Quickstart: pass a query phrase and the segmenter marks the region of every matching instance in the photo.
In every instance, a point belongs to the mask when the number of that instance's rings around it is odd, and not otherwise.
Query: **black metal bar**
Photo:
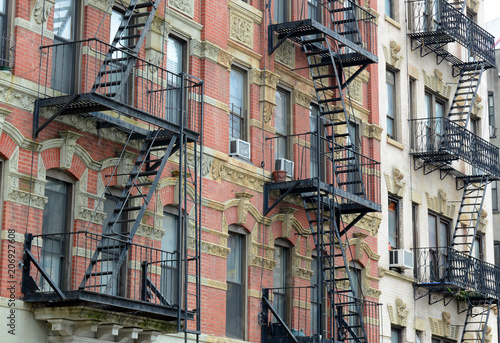
[[[148,263],[147,261],[143,261],[141,264],[141,300],[143,301],[147,301],[147,279],[148,281],[147,273]]]
[[[290,37],[294,34],[299,26],[302,25],[303,21],[299,21],[294,25],[291,31],[287,33],[284,37],[281,37],[279,42],[274,47],[270,45],[269,47],[271,48],[268,52],[269,56],[270,55],[276,50]],[[271,24],[268,28],[269,33],[269,37],[273,36],[272,28]],[[269,44],[273,44],[273,40],[269,40]]]
[[[298,181],[296,181],[282,194],[280,196],[270,207],[267,207],[266,204],[267,201],[265,201],[265,205],[264,209],[263,216],[265,216],[275,207],[288,195],[289,195],[300,182]],[[269,195],[267,191],[267,194],[265,191],[265,196],[268,200]]]
[[[48,125],[55,119],[65,111],[71,103],[72,103],[79,97],[78,93],[77,95],[72,96],[68,102],[63,106],[56,111],[45,123],[38,127],[39,113],[37,113],[37,124],[36,122],[37,127],[35,133],[34,131],[35,138],[37,138],[39,133]],[[34,109],[38,112],[39,111],[39,107],[38,107]]]
[[[262,299],[268,310],[270,310],[273,315],[278,322],[282,325],[285,330],[287,334],[292,340],[294,343],[298,343],[298,341],[279,314],[277,312],[273,307],[269,300],[263,296]]]
[[[25,253],[29,259],[39,271],[40,273],[58,295],[61,299],[66,300],[67,298],[66,296],[52,279],[46,272],[44,269],[38,262],[30,250],[25,250]]]
[[[151,280],[146,276],[146,281],[145,279],[146,285],[149,289],[150,288],[154,295],[156,295],[156,296],[163,305],[171,306],[171,305],[165,297]]]

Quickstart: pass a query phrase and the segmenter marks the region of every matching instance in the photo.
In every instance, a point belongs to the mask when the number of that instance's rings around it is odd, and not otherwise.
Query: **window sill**
[[[392,270],[379,267],[379,277],[390,276],[400,279],[404,281],[411,282],[411,283],[415,282],[415,280],[412,276],[408,276],[404,274],[400,273],[397,272]]]
[[[401,150],[404,150],[404,145],[401,143],[395,140],[390,138],[391,137],[387,137],[387,143]]]
[[[393,26],[400,30],[401,29],[401,25],[394,19],[386,15],[385,16],[385,21],[386,21],[392,25]]]

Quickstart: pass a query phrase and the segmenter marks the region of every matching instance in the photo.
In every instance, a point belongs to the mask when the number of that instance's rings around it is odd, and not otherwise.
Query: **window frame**
[[[171,41],[177,43],[180,47],[181,54],[180,73],[188,73],[189,69],[188,46],[188,40],[179,35],[175,33],[170,33],[167,37],[165,44],[166,44],[165,62],[167,71],[176,75],[180,72],[169,69],[169,53],[170,51],[169,46]],[[181,102],[181,92],[178,93],[178,97],[179,98],[175,99],[175,94],[173,99],[168,98],[169,92],[166,92],[166,111],[165,116],[167,120],[177,125],[180,125],[180,121],[179,117],[182,115],[182,111],[176,106],[175,101]],[[167,84],[172,85],[175,87],[179,87],[181,85],[173,85],[173,78],[169,77],[167,73]],[[188,118],[184,117],[184,124],[187,124],[187,119]],[[172,105],[172,100],[174,102]]]
[[[427,144],[428,144],[427,148],[430,150],[439,150],[444,137],[444,130],[445,120],[447,119],[448,103],[446,99],[436,94],[432,91],[425,89],[424,98],[425,109],[426,115],[424,119],[428,119],[432,124],[428,123],[426,127]],[[442,116],[437,116],[437,105],[442,105]],[[427,99],[429,100],[427,104]]]
[[[498,190],[498,184],[497,180],[495,180],[491,182],[491,190],[492,206],[492,210],[494,213],[499,212]]]
[[[307,0],[307,12],[308,18],[312,19],[320,23],[324,22],[323,21],[323,17],[321,1],[319,0]],[[313,10],[317,11],[316,12],[313,18],[312,13]]]
[[[283,23],[289,21],[290,15],[290,8],[289,4],[291,4],[289,1],[285,0],[274,0],[273,3],[273,21],[277,23]],[[284,14],[281,16],[278,14],[279,12],[277,8],[277,4],[278,5],[285,8],[284,9],[283,11],[280,11]]]
[[[45,206],[42,212],[42,220],[41,235],[59,234],[65,234],[73,232],[74,213],[75,180],[67,174],[59,170],[53,169],[46,170],[46,180],[50,179],[64,183],[67,188],[66,201],[65,203],[66,207],[65,211],[66,213],[65,223],[62,232],[43,232],[44,226],[43,214],[45,211]],[[67,285],[69,285],[71,278],[71,236],[63,235],[61,246],[63,250],[59,255],[62,260],[59,269],[59,280],[52,279],[60,289],[65,289]],[[44,236],[44,246],[47,246],[50,239]],[[45,283],[43,278],[39,289],[43,289],[43,283]],[[41,263],[43,267],[44,262],[43,258],[41,258]],[[46,185],[45,187],[44,196],[46,189]],[[51,208],[46,210],[51,211]],[[44,205],[47,206],[48,202]]]
[[[317,146],[316,148],[317,141],[314,141],[318,138],[313,134],[310,135],[310,144],[309,169],[309,173],[311,178],[317,177],[324,182],[326,175],[326,169],[325,158],[326,145],[324,139],[324,129],[321,120],[317,120],[320,116],[321,109],[319,105],[315,103],[311,103],[309,110],[309,122],[310,132],[316,132],[320,138],[320,148],[319,146],[320,160],[324,163],[319,163],[317,171],[315,166],[313,169],[313,165],[318,163],[316,156]],[[313,107],[317,111],[315,116],[314,114]],[[317,129],[318,122],[320,127]]]
[[[171,267],[166,265],[161,267],[163,272],[163,268],[170,270],[174,270],[176,280],[174,280],[175,288],[172,292],[173,299],[170,299],[164,290],[169,284],[165,285],[160,283],[160,290],[165,298],[170,301],[171,305],[177,305],[182,304],[182,300],[181,293],[184,281],[182,277],[183,266],[181,262],[183,251],[184,242],[183,227],[182,223],[184,215],[182,214],[179,218],[179,210],[176,206],[168,205],[163,207],[163,213],[164,217],[162,221],[162,228],[164,228],[165,232],[160,242],[160,250],[171,254],[178,255],[174,257],[176,266]],[[175,246],[174,251],[167,251],[164,245],[167,233],[167,230],[163,227],[165,225],[165,218],[169,216],[175,219]]]
[[[245,340],[246,339],[247,325],[247,281],[248,265],[246,257],[248,252],[247,246],[248,236],[246,232],[242,227],[235,225],[230,225],[228,229],[228,247],[229,245],[229,237],[239,237],[240,241],[240,279],[241,292],[240,295],[240,302],[242,306],[241,311],[241,320],[240,335],[234,335],[228,334],[228,315],[227,308],[230,303],[229,300],[229,284],[234,282],[227,280],[227,269],[226,272],[226,280],[228,287],[226,294],[226,329],[225,333],[227,338],[228,337]],[[228,255],[227,259],[228,263],[231,251]]]
[[[293,125],[292,120],[293,115],[291,99],[291,93],[288,89],[278,86],[276,89],[276,107],[274,119],[275,119],[275,125],[276,135],[274,147],[275,152],[274,157],[276,159],[283,158],[288,160],[293,161],[291,149],[291,142],[290,137],[292,125]],[[284,99],[283,104],[285,107],[283,110],[283,123],[285,127],[285,130],[281,132],[278,131],[278,94],[282,95]],[[284,145],[284,156],[282,156],[282,151],[280,151],[280,145]],[[280,141],[284,141],[284,143],[280,143]]]
[[[13,36],[14,29],[13,25],[15,13],[16,0],[4,0],[6,8],[4,12],[0,15],[4,20],[5,32],[1,32],[1,26],[0,29],[0,67],[8,67],[12,68],[14,65],[14,60],[13,49],[15,48],[14,41],[11,37]]]
[[[398,93],[397,89],[398,85],[398,71],[390,68],[386,68],[386,80],[387,102],[386,121],[387,135],[389,138],[397,141],[399,139],[398,130],[399,121],[398,100]],[[389,131],[389,122],[391,120],[392,132]],[[390,82],[389,75],[392,75],[393,83]],[[390,99],[389,95],[391,92],[392,98],[392,104],[390,103]],[[393,91],[389,91],[389,87],[391,87]]]
[[[282,239],[276,239],[274,247],[275,248],[274,255],[274,259],[276,263],[275,268],[273,271],[273,288],[281,288],[284,290],[282,292],[278,292],[275,290],[273,290],[273,306],[278,313],[278,315],[280,310],[275,302],[279,296],[284,297],[284,314],[282,317],[283,320],[287,325],[291,323],[292,303],[291,293],[290,289],[293,285],[292,275],[291,271],[292,253],[292,249],[289,243]],[[275,275],[276,269],[279,265],[279,261],[277,261],[277,257],[276,252],[280,249],[284,254],[283,260],[285,264],[285,268],[282,268],[282,273],[281,277],[283,278],[284,284],[279,284],[279,285],[275,283],[276,280]],[[273,319],[274,322],[277,322],[276,319]]]
[[[384,14],[388,17],[394,20],[396,20],[395,15],[395,7],[394,0],[385,0],[385,12]],[[390,6],[387,6],[388,5]]]
[[[396,327],[391,325],[391,343],[400,343],[402,342],[402,330],[400,327]],[[393,340],[393,334],[397,335],[397,341],[395,342]]]
[[[249,99],[248,92],[249,88],[248,83],[248,70],[238,65],[234,64],[231,67],[229,86],[229,139],[240,139],[244,141],[249,142],[249,136],[248,132],[249,128],[248,121],[249,123],[248,112],[248,103]],[[231,75],[233,71],[242,75],[241,94],[241,105],[240,113],[234,110],[235,106],[232,102],[232,91],[233,89],[231,79]],[[239,130],[240,133],[238,137],[234,135],[234,128],[233,117],[238,117],[240,121],[240,125]]]
[[[389,237],[388,241],[390,249],[389,250],[401,249],[401,241],[400,218],[400,200],[397,198],[389,196],[388,199],[388,213],[389,217],[388,222],[388,237]],[[395,216],[394,221],[394,228],[391,228],[391,207],[392,203],[395,206],[393,212]],[[391,242],[395,242],[395,246],[392,245]],[[391,235],[393,238],[395,239],[391,239]]]
[[[495,108],[494,93],[492,92],[488,92],[488,123],[490,128],[489,137],[492,138],[496,138],[495,116]]]

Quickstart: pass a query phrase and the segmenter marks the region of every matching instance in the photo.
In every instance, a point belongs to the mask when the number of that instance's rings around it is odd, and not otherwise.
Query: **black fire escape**
[[[381,211],[379,195],[379,163],[362,154],[360,140],[356,133],[356,121],[350,101],[349,85],[369,64],[377,63],[375,37],[374,17],[354,2],[334,0],[321,2],[320,10],[324,18],[321,22],[310,18],[302,20],[273,24],[268,27],[269,49],[270,55],[288,39],[301,47],[307,59],[308,67],[314,84],[319,112],[315,119],[315,131],[295,134],[294,156],[308,155],[312,162],[310,171],[303,169],[307,162],[296,167],[294,178],[282,182],[266,183],[264,187],[264,214],[268,214],[287,196],[300,196],[307,216],[310,233],[314,239],[317,259],[317,283],[303,292],[305,302],[315,303],[310,308],[312,313],[299,313],[301,308],[294,308],[291,321],[279,314],[278,305],[273,303],[270,293],[276,293],[273,289],[264,289],[262,303],[262,342],[378,342],[378,304],[362,298],[349,266],[347,234],[366,213]],[[311,326],[299,322],[312,315],[317,318]],[[300,294],[301,290],[296,288],[294,294]]]
[[[101,171],[106,189],[94,205],[95,211],[85,230],[53,234],[32,232],[26,236],[23,287],[25,301],[42,305],[67,306],[83,305],[153,318],[177,323],[177,330],[198,334],[200,329],[200,273],[201,171],[203,107],[203,81],[186,74],[174,74],[139,57],[160,1],[132,0],[126,8],[115,37],[110,44],[95,38],[40,47],[45,60],[40,70],[41,90],[35,103],[33,129],[35,139],[57,119],[66,116],[77,116],[90,123],[97,131],[105,129],[120,131],[126,141],[114,167]],[[136,235],[148,207],[155,206],[153,201],[163,171],[170,161],[178,161],[177,174],[178,218],[186,218],[177,222],[177,248],[173,251],[162,251],[159,245],[148,243]],[[60,81],[66,77],[57,71],[70,71],[76,60],[80,62],[80,74],[76,79],[78,91],[73,91]],[[94,220],[103,213],[103,204],[106,199],[114,199],[115,207],[102,229]],[[126,180],[120,196],[111,191],[112,180]],[[137,155],[130,167],[123,161],[127,151]],[[41,113],[53,113],[44,119]],[[62,55],[71,53],[71,59]]]
[[[423,169],[425,174],[438,170],[442,179],[449,175],[455,177],[458,190],[463,189],[463,194],[453,235],[450,246],[435,248],[426,248],[418,249],[416,277],[416,299],[428,295],[430,304],[443,299],[447,305],[454,297],[467,305],[458,307],[467,313],[461,342],[484,342],[488,318],[492,304],[497,303],[500,298],[498,283],[500,275],[498,268],[472,256],[482,212],[485,192],[489,183],[500,178],[499,149],[469,130],[470,119],[483,73],[486,69],[495,67],[494,37],[481,28],[465,14],[465,2],[461,1],[450,2],[443,0],[416,0],[407,2],[409,6],[409,35],[413,50],[419,49],[422,57],[434,52],[438,64],[445,62],[452,66],[452,75],[458,78],[454,96],[450,106],[447,118],[442,117],[418,119],[412,120],[411,127],[413,136],[412,147],[415,169]],[[451,53],[447,47],[449,43],[457,43],[465,48],[466,56],[465,61]],[[458,160],[468,163],[468,173],[458,170]]]

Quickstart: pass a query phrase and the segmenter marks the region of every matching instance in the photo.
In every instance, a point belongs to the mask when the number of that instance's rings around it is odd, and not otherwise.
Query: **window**
[[[322,180],[324,177],[324,163],[318,163],[320,159],[322,160],[324,156],[323,135],[323,131],[321,128],[318,130],[319,107],[314,104],[310,106],[310,132],[317,134],[311,134],[310,141],[310,178],[318,177]],[[319,155],[318,154],[318,144],[320,148]],[[319,121],[319,126],[321,127],[321,121]],[[318,142],[318,136],[320,137],[320,141]]]
[[[347,162],[345,163],[344,168],[347,172],[347,184],[346,191],[353,194],[358,195],[363,195],[362,174],[362,170],[360,169],[361,145],[359,129],[359,124],[353,121],[349,121],[347,126],[348,134],[348,140],[345,145],[349,148],[346,153]]]
[[[75,84],[74,79],[76,62],[75,64],[76,52],[75,45],[70,43],[75,42],[76,34],[76,12],[77,0],[56,0],[54,6],[54,22],[53,26],[54,34],[54,44],[68,43],[54,47],[52,62],[52,88],[61,92],[70,94],[74,92]]]
[[[290,93],[287,92],[279,88],[276,92],[276,100],[275,121],[276,135],[277,135],[275,151],[275,158],[285,158],[290,160],[288,143],[289,127],[290,107]]]
[[[483,246],[484,236],[481,234],[477,233],[472,248],[472,256],[480,260],[484,260],[484,244]]]
[[[445,103],[442,99],[436,97],[434,94],[426,92],[425,95],[425,115],[428,120],[426,124],[427,150],[430,151],[436,151],[440,149],[443,141],[444,133]]]
[[[494,244],[494,251],[495,265],[500,265],[500,241],[495,241]]]
[[[312,256],[311,267],[312,272],[313,270],[313,276],[312,274],[310,285],[315,288],[310,288],[311,294],[311,334],[313,335],[318,333],[318,318],[320,318],[318,312],[318,293],[319,287],[323,287],[319,283],[320,281],[318,269],[318,260],[317,256]]]
[[[396,73],[390,70],[386,70],[387,99],[387,136],[392,139],[398,139],[396,134],[397,130],[397,108],[396,101],[397,97],[396,90]]]
[[[278,23],[282,23],[286,21],[287,21],[288,15],[288,8],[287,4],[290,3],[286,0],[275,0],[273,1],[274,5],[274,21]]]
[[[308,8],[308,18],[312,19],[321,23],[321,2],[318,0],[307,0]]]
[[[492,181],[491,185],[492,201],[492,210],[495,211],[499,211],[498,202],[498,194],[497,185],[497,181],[495,180],[496,181]]]
[[[161,245],[162,255],[160,289],[161,293],[165,298],[169,304],[174,306],[179,304],[179,295],[178,291],[179,287],[178,260],[180,252],[179,243],[180,236],[179,233],[179,218],[177,209],[165,207],[163,212],[164,216],[162,223],[162,227],[166,233],[162,236]]]
[[[414,266],[417,266],[417,262],[418,254],[416,249],[419,247],[418,241],[419,242],[418,236],[419,238],[419,227],[418,223],[419,213],[418,204],[414,203],[412,203],[412,229],[414,256]],[[417,269],[419,268],[413,268],[413,272],[414,272],[416,279],[417,277]]]
[[[350,279],[352,283],[351,286],[351,291],[349,294],[350,297],[355,298],[353,299],[348,299],[349,302],[355,299],[362,299],[364,298],[362,288],[362,267],[359,263],[355,262],[351,262],[349,268]],[[352,305],[348,305],[349,308],[348,312],[349,324],[359,337],[362,333],[361,330],[362,330],[359,313],[363,310],[359,306],[360,306],[358,301],[358,306],[354,303]]]
[[[388,210],[389,214],[389,249],[399,249],[400,244],[399,239],[400,239],[399,234],[400,234],[399,223],[399,201],[395,199],[389,198]]]
[[[230,232],[228,238],[227,243],[230,250],[227,259],[227,284],[226,307],[226,336],[235,338],[244,339],[245,307],[246,302],[244,298],[245,290],[245,272],[246,268],[244,266],[246,253],[245,250],[245,236],[234,232]]]
[[[386,16],[391,17],[389,18],[394,18],[394,0],[385,0],[385,12]]]
[[[63,180],[50,177],[47,177],[47,182],[45,186],[45,195],[47,198],[47,202],[44,208],[43,213],[42,234],[46,235],[43,240],[41,263],[43,268],[59,288],[64,286],[64,275],[66,259],[67,243],[67,236],[62,234],[68,232],[71,221],[70,217],[71,199],[71,184]],[[42,277],[40,284],[41,291],[50,291],[51,288]],[[70,177],[63,175],[66,180]]]
[[[414,121],[416,117],[416,80],[410,78],[408,88],[409,86],[409,117],[411,121],[412,119],[411,126],[411,133],[410,138],[411,140],[410,145],[411,143],[411,148],[414,149],[415,147],[416,124]]]
[[[120,60],[119,58],[125,58],[126,54],[120,51],[115,51],[113,54],[113,58],[118,59],[109,65],[109,67],[113,72],[109,74],[108,80],[111,84],[106,88],[106,93],[112,94],[116,94],[115,99],[127,103],[131,100],[129,95],[132,94],[131,90],[132,84],[130,75],[128,79],[124,80],[126,70],[128,61],[127,59]],[[110,31],[109,44],[112,44],[119,28],[123,20],[125,11],[119,8],[113,8],[111,12],[110,23]],[[122,44],[125,42],[127,44],[130,42],[121,40],[117,45],[118,47],[123,48]],[[128,32],[124,32],[125,36],[129,34]]]
[[[245,98],[246,90],[246,73],[242,70],[236,67],[232,67],[230,75],[230,113],[229,134],[230,138],[247,140],[246,129],[246,96]]]
[[[273,303],[274,308],[285,323],[289,323],[288,312],[289,292],[287,287],[290,287],[289,272],[289,260],[290,258],[289,253],[290,251],[288,247],[277,245],[275,245],[274,258],[276,262],[273,272],[273,296],[274,294]],[[275,319],[274,322],[278,322]]]
[[[101,291],[113,295],[123,295],[125,292],[125,272],[126,268],[124,262],[117,272],[117,276],[113,278],[110,273],[117,269],[118,265],[119,257],[123,248],[122,241],[127,231],[127,227],[126,223],[116,223],[112,226],[107,226],[112,218],[121,191],[117,189],[112,189],[112,194],[106,194],[103,205],[104,211],[107,215],[103,222],[102,228],[103,242],[102,261],[100,264],[100,278],[102,286]],[[123,211],[117,219],[119,221],[126,219]]]
[[[0,0],[0,67],[9,66],[10,58],[9,54],[10,44],[10,37],[8,27],[8,11],[10,10],[8,4],[8,0]]]
[[[449,245],[450,241],[450,236],[449,221],[446,220],[433,213],[428,213],[429,253],[429,264],[430,262],[429,270],[430,274],[429,276],[431,281],[440,281],[444,276],[445,271],[446,249]]]
[[[480,119],[476,117],[470,117],[471,131],[475,136],[470,144],[473,151],[476,149],[476,143],[477,145],[482,144],[477,141],[481,139],[480,120]],[[472,163],[472,174],[477,175],[482,174],[481,170],[475,167],[476,166],[475,162],[473,165]],[[479,159],[481,159],[481,156],[478,156]]]
[[[397,328],[391,327],[391,343],[398,343],[402,342],[401,337],[401,329]]]
[[[488,94],[488,115],[490,131],[490,138],[496,138],[495,118],[494,99],[494,93],[490,92]]]
[[[166,119],[175,124],[180,125],[181,123],[182,112],[180,107],[182,93],[181,86],[181,79],[179,74],[186,70],[184,65],[186,45],[186,42],[169,35],[167,43],[167,70],[176,75],[168,75],[167,77],[168,89],[172,89],[174,91],[167,91],[166,94],[167,99],[166,100],[167,107],[166,112]]]

